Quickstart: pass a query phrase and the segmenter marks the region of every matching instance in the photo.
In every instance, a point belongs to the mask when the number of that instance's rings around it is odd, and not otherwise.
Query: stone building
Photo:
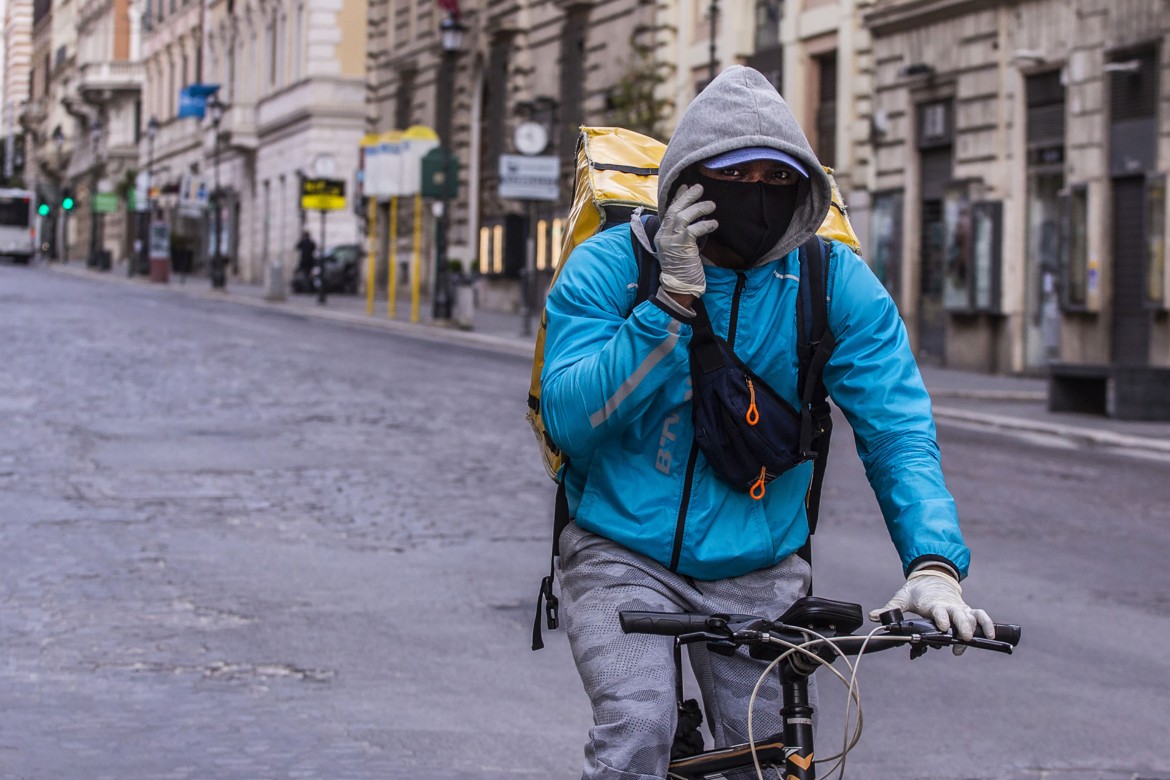
[[[311,230],[315,241],[330,247],[360,240],[353,198],[360,140],[366,127],[365,86],[366,16],[362,0],[288,0],[281,2],[211,0],[207,7],[206,61],[208,82],[220,85],[219,97],[227,106],[220,128],[220,152],[216,164],[212,138],[204,152],[226,193],[226,224],[231,225],[230,254],[241,280],[260,281],[272,261],[280,260],[287,270],[295,265],[293,249],[302,230]],[[340,211],[305,213],[300,207],[300,184],[304,176],[345,179],[351,207]]]
[[[143,74],[140,58],[139,16],[127,0],[76,0],[76,50],[73,72],[63,90],[61,101],[73,120],[79,140],[68,171],[78,197],[79,225],[88,230],[86,258],[93,264],[108,267],[105,263],[131,256],[137,231],[129,198],[137,166],[137,146],[141,125],[141,94]]]
[[[5,177],[20,175],[24,160],[22,131],[19,123],[19,119],[30,96],[32,65],[32,35],[33,5],[32,0],[7,0],[4,10],[3,49],[3,131],[5,135]],[[27,177],[22,183],[29,183]]]
[[[870,138],[875,162],[869,177],[871,220],[868,257],[885,271],[921,355],[951,365],[993,371],[1033,371],[1051,363],[1170,366],[1165,182],[1170,160],[1170,4],[1162,0],[878,0],[864,17],[872,43]]]
[[[207,69],[203,51],[206,5],[202,0],[150,0],[143,13],[142,52],[144,80],[138,135],[138,169],[147,173],[138,180],[144,205],[150,204],[154,219],[168,223],[173,269],[181,272],[199,268],[207,250],[209,223],[206,207],[181,202],[181,196],[198,177],[205,177],[207,164],[206,141],[210,133],[203,119],[191,112],[179,112],[184,88],[204,82]],[[146,230],[139,229],[141,241]]]
[[[72,189],[76,172],[72,163],[79,137],[79,127],[75,117],[69,114],[63,101],[74,73],[76,39],[75,0],[33,0],[32,68],[28,98],[18,119],[25,134],[26,158],[26,178],[41,200],[59,206],[63,193]],[[85,257],[81,239],[88,236],[79,217],[67,218],[57,207],[49,218],[38,223],[42,244],[47,244],[51,256],[61,259]]]
[[[424,4],[405,0],[372,0],[369,5],[369,79],[370,131],[378,133],[418,125],[434,127],[459,158],[459,192],[452,207],[449,256],[480,274],[479,304],[488,308],[511,309],[523,307],[520,286],[531,225],[534,236],[537,290],[543,290],[558,252],[561,226],[570,200],[579,125],[620,125],[663,139],[668,138],[680,111],[717,70],[752,56],[755,0],[650,3],[639,0],[527,0],[506,5],[473,0]],[[561,172],[558,200],[527,204],[498,197],[500,156],[520,153],[513,135],[522,124],[542,126],[541,141],[527,153],[556,156]],[[440,29],[446,19],[457,19],[465,31],[459,50],[443,54]],[[401,212],[399,259],[410,255],[410,203]],[[434,281],[433,256],[424,253],[424,289]],[[381,230],[378,254],[385,270],[387,231]],[[386,225],[390,205],[382,203],[377,222]],[[405,279],[410,273],[404,262],[397,272]],[[428,236],[432,230],[429,212],[424,211]]]

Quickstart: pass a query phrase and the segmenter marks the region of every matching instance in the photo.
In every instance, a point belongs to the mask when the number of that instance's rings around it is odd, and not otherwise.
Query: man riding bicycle
[[[810,536],[805,502],[813,467],[808,461],[772,476],[761,491],[744,492],[720,479],[694,441],[691,343],[699,310],[754,376],[798,409],[797,300],[800,247],[815,234],[829,209],[831,184],[786,103],[761,74],[739,65],[723,72],[687,108],[660,164],[658,198],[663,214],[653,243],[661,273],[657,294],[632,308],[638,274],[630,226],[614,227],[580,244],[548,297],[542,409],[549,434],[568,458],[564,479],[572,521],[560,537],[559,579],[570,646],[594,714],[582,779],[665,778],[677,721],[672,644],[661,637],[622,633],[618,610],[779,615],[810,589],[811,567],[799,554]],[[958,580],[966,576],[969,556],[941,470],[929,400],[895,304],[864,262],[845,246],[830,245],[827,284],[828,329],[836,343],[821,376],[830,396],[846,415],[907,579],[889,604],[921,615],[969,640],[977,623],[991,632],[989,616],[964,604]],[[725,656],[693,648],[691,658],[717,747],[746,741],[748,698],[764,664],[741,651]],[[754,720],[759,734],[780,731],[776,688],[764,692]]]

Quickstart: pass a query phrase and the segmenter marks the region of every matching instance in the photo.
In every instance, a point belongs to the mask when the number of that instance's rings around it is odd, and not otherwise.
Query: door
[[[1146,306],[1146,287],[1145,268],[1148,251],[1145,227],[1146,198],[1146,182],[1144,177],[1126,177],[1113,179],[1113,278],[1111,348],[1112,363],[1126,366],[1143,366],[1149,363],[1151,328],[1151,312]]]

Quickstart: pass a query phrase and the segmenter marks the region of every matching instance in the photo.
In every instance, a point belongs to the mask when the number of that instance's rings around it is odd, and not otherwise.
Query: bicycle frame
[[[809,675],[798,671],[787,661],[781,663],[781,683],[783,703],[781,714],[784,724],[784,732],[755,743],[755,754],[762,768],[774,767],[785,780],[815,780],[813,717],[813,708],[809,702],[808,683]],[[670,761],[668,777],[698,780],[719,772],[753,766],[751,744],[746,743],[723,748],[718,748]],[[679,707],[683,705],[681,651],[683,641],[677,637],[674,644],[676,668],[676,694]]]

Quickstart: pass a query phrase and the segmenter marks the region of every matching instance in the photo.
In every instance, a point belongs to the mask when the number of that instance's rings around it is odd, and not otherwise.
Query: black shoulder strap
[[[549,630],[555,630],[559,624],[559,601],[553,591],[555,580],[555,559],[560,555],[559,538],[572,519],[569,511],[563,474],[556,493],[549,574],[542,579],[538,597],[532,637],[532,651],[544,648],[541,625],[543,618]],[[638,278],[635,305],[656,295],[659,283],[659,267],[656,255],[646,249],[631,230],[631,239],[638,270]],[[649,240],[652,245],[660,224],[657,215],[643,215],[641,219]]]
[[[830,252],[824,241],[815,235],[800,248],[800,276],[797,311],[798,331],[798,391],[801,397],[801,450],[815,459],[813,477],[806,500],[806,507],[810,532],[815,532],[819,513],[820,493],[827,461],[832,425],[827,393],[823,380],[823,370],[835,345],[835,339],[828,326],[827,285]],[[817,445],[813,451],[814,437]]]
[[[550,570],[548,575],[542,579],[538,596],[532,639],[532,651],[544,648],[541,629],[542,613],[549,630],[555,630],[559,624],[559,601],[552,590],[555,580],[555,560],[559,555],[559,538],[572,519],[568,507],[563,473],[556,492],[552,538],[552,552],[550,558]]]
[[[660,281],[660,269],[657,256],[645,248],[631,229],[631,238],[634,255],[639,270],[638,285],[634,305],[638,304],[653,297],[657,292]],[[658,215],[649,214],[640,216],[648,239],[653,245],[660,223]]]

